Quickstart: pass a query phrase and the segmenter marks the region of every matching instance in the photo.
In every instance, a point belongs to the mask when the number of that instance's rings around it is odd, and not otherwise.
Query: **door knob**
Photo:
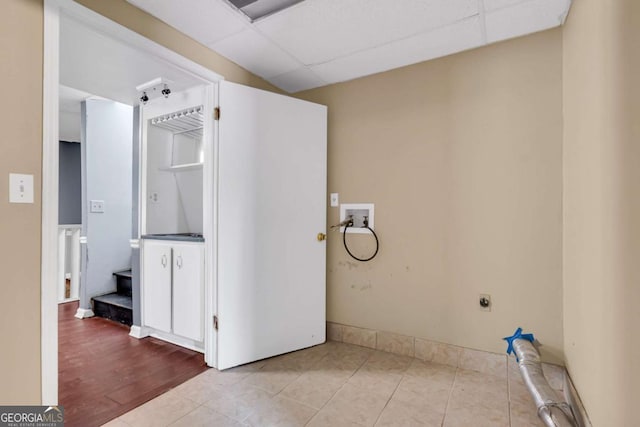
[[[317,236],[317,240],[320,242],[324,241],[325,239],[326,241],[326,234],[322,233],[318,233]]]

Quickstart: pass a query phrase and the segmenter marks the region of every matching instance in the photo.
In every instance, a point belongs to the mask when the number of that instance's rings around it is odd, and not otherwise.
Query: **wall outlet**
[[[90,203],[90,212],[93,213],[104,213],[105,211],[105,202],[102,200],[91,200]]]
[[[480,294],[478,300],[479,306],[481,311],[485,311],[490,312],[492,307],[491,296],[487,294]]]
[[[159,197],[158,193],[156,192],[151,192],[149,195],[149,200],[153,203],[158,203]]]
[[[340,204],[340,222],[342,222],[349,217],[353,217],[353,225],[348,228],[348,233],[354,233],[369,234],[370,232],[364,226],[364,218],[367,217],[368,225],[371,229],[374,229],[374,204]],[[346,227],[341,227],[339,232],[344,233]]]

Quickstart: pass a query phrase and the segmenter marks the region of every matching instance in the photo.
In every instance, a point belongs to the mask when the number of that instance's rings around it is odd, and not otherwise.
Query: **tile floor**
[[[448,366],[343,343],[329,342],[318,346],[221,372],[211,369],[137,408],[108,423],[108,427],[129,426],[323,426],[448,426],[501,427],[542,426],[536,415],[536,410],[511,358],[498,375]],[[557,388],[561,387],[561,369],[548,365],[550,383]]]

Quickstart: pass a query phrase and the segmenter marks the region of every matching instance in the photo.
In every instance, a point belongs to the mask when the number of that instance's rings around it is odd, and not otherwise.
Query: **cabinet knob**
[[[324,241],[325,239],[326,241],[326,234],[322,233],[318,233],[317,236],[317,240],[320,242]]]

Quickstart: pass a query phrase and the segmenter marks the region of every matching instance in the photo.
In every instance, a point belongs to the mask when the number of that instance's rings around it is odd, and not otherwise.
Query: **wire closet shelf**
[[[197,106],[150,119],[151,124],[158,127],[172,132],[174,135],[179,134],[195,139],[201,139],[203,136],[204,121],[203,106]]]

